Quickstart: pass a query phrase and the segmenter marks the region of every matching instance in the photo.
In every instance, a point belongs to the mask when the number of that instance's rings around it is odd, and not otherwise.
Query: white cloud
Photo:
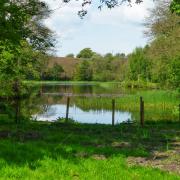
[[[56,34],[57,34],[63,37],[68,35],[75,30],[74,26],[78,26],[84,22],[77,16],[77,13],[81,6],[81,4],[78,0],[78,2],[73,1],[69,3],[63,3],[59,0],[45,0],[45,2],[47,2],[50,8],[51,9],[55,9],[57,10],[53,11],[49,19],[46,20],[45,23],[49,28],[56,32]]]
[[[102,26],[101,29],[105,27],[112,27],[121,29],[121,32],[126,33],[124,36],[127,37],[130,32],[132,37],[137,34],[135,33],[143,30],[143,26],[138,26],[143,22],[144,18],[148,13],[147,8],[152,7],[152,0],[146,0],[140,5],[133,4],[132,8],[126,5],[120,6],[110,10],[106,8],[102,9],[102,11],[98,10],[98,4],[94,4],[90,7],[88,7],[88,15],[82,20],[77,14],[78,11],[81,10],[81,3],[83,0],[79,1],[75,0],[71,0],[70,3],[64,3],[60,0],[43,0],[48,3],[51,9],[57,9],[51,14],[50,18],[45,21],[45,24],[56,33],[58,42],[57,47],[58,51],[62,50],[62,46],[60,50],[59,47],[64,45],[68,39],[68,43],[72,46],[71,42],[75,43],[74,46],[78,46],[81,42],[77,42],[78,36],[81,40],[85,30],[87,31],[88,28],[92,28],[92,32],[87,32],[87,36],[92,36],[93,40],[97,30],[95,26]],[[96,44],[96,42],[93,43]],[[74,50],[69,50],[72,51]]]
[[[152,6],[152,1],[150,0],[146,0],[146,1],[139,5],[135,4],[131,5],[133,6],[131,7],[126,4],[125,4],[113,9],[109,9],[105,8],[100,11],[91,12],[91,22],[95,24],[98,24],[103,25],[101,24],[108,25],[116,25],[120,26],[123,24],[141,24],[146,16],[148,15],[148,11],[147,9]]]

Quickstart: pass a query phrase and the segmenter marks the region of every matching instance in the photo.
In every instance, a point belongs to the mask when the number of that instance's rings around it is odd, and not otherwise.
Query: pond
[[[145,104],[145,121],[177,121],[179,118],[179,110],[178,106],[180,103],[180,98],[178,93],[174,91],[154,90],[149,90],[125,89],[121,87],[119,83],[92,83],[90,84],[84,83],[78,84],[80,83],[66,83],[56,84],[50,83],[52,84],[45,84],[33,86],[32,85],[31,90],[29,93],[30,97],[24,99],[19,103],[21,108],[20,107],[21,117],[28,116],[33,120],[40,121],[56,121],[66,117],[66,111],[67,97],[70,97],[69,118],[77,122],[82,123],[87,123],[112,124],[112,99],[116,100],[115,101],[115,123],[118,124],[124,122],[139,122],[140,100],[140,96],[142,96]],[[7,108],[7,102],[4,106],[4,109],[6,109],[6,113],[9,113],[11,117],[13,117],[12,112],[15,111],[17,105],[14,106],[11,101],[8,105],[11,107]],[[0,119],[3,112],[1,112],[3,108],[1,108],[0,115]]]
[[[100,84],[66,84],[44,85],[40,86],[41,92],[41,96],[39,97],[41,110],[37,113],[33,114],[33,118],[39,121],[55,121],[60,118],[66,118],[66,110],[67,98],[69,95],[70,99],[69,118],[81,123],[93,123],[112,124],[112,99],[115,99],[115,122],[116,124],[124,122],[139,121],[139,99],[141,95],[145,102],[145,116],[146,120],[152,120],[156,121],[163,120],[174,120],[178,119],[178,114],[177,109],[179,102],[179,97],[176,93],[165,91],[150,90],[150,91],[130,89],[123,89],[119,84],[115,83],[108,84],[104,83]]]
[[[119,91],[118,86],[105,87],[94,84],[76,84],[78,85],[72,84],[63,84],[59,85],[58,84],[54,85],[45,85],[41,86],[41,94],[43,98],[46,102],[46,107],[44,103],[41,105],[45,107],[43,111],[37,114],[33,115],[33,119],[34,118],[39,121],[55,121],[60,118],[66,118],[67,98],[69,95],[70,99],[69,118],[70,118],[77,122],[84,123],[91,123],[108,124],[112,124],[112,110],[104,107],[103,106],[95,108],[94,104],[90,107],[84,103],[92,103],[89,101],[93,99],[93,100],[97,102],[102,99],[107,100],[111,105],[112,98],[116,98],[119,97],[124,96],[125,92]],[[127,111],[123,111],[116,109],[115,112],[115,124],[132,120],[131,112]]]

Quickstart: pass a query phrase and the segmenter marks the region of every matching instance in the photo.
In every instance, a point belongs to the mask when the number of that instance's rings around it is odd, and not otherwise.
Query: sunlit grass
[[[142,96],[144,101],[145,107],[145,116],[146,120],[178,120],[179,113],[178,111],[178,107],[180,103],[179,98],[180,98],[178,93],[174,91],[167,91],[153,90],[151,91],[140,91],[130,94],[125,94],[121,96],[123,97],[100,97],[94,97],[88,98],[84,97],[78,98],[74,98],[75,100],[76,105],[77,105],[84,110],[94,109],[95,110],[102,110],[100,109],[112,110],[112,99],[115,99],[116,103],[116,110],[132,112],[135,117],[134,117],[137,121],[139,118],[140,100],[140,96]]]
[[[179,179],[180,177],[175,173],[170,173],[153,167],[133,166],[129,166],[127,162],[127,157],[150,157],[151,153],[150,149],[155,149],[164,152],[167,148],[166,139],[168,138],[169,144],[175,137],[177,141],[180,140],[177,123],[164,124],[166,123],[148,125],[143,129],[137,125],[118,125],[114,127],[107,125],[70,124],[58,123],[40,123],[36,122],[32,123],[23,123],[19,125],[1,123],[0,132],[1,141],[0,142],[0,179],[83,179],[81,180],[88,179],[88,180],[95,179],[99,180],[120,179]],[[123,145],[119,147],[114,146],[119,143]],[[3,136],[3,133],[9,132],[7,136]],[[163,134],[166,129],[167,133]]]

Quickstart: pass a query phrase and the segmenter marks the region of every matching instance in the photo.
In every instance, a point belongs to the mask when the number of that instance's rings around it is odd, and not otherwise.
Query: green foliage
[[[77,58],[88,58],[89,59],[90,57],[91,59],[94,54],[94,52],[89,48],[84,48],[86,49],[81,50],[77,56]]]
[[[110,61],[114,59],[112,58],[114,58],[112,53],[108,53],[106,54],[105,54],[104,58],[109,60]]]
[[[12,43],[6,43],[1,41],[0,44],[1,44],[0,49],[1,52],[0,57],[0,79],[1,85],[0,92],[0,96],[12,96],[16,94],[17,93],[14,86],[18,83],[19,89],[21,89],[21,93],[19,92],[20,94],[24,94],[25,88],[22,82],[25,79],[39,79],[40,75],[39,68],[39,64],[43,61],[40,57],[41,53],[37,51],[34,51],[30,45],[26,42],[22,41],[20,46],[15,45],[17,46],[12,45]]]
[[[176,88],[180,88],[180,56],[175,57],[177,58],[172,59],[172,61],[170,62],[169,69],[169,73],[168,71],[169,75],[169,82],[172,86]]]
[[[50,11],[48,11],[48,7],[45,3],[38,0],[33,0],[21,2],[18,0],[10,1],[12,0],[2,0],[0,3],[0,41],[8,41],[13,44],[20,45],[20,44],[22,40],[26,41],[28,38],[28,42],[36,49],[40,50],[45,50],[53,45],[52,42],[52,35],[50,30],[43,25],[41,21],[47,17],[48,17]]]
[[[140,80],[149,81],[151,77],[150,76],[150,63],[145,54],[144,50],[141,48],[136,48],[134,52],[130,55],[128,59],[129,63],[129,67],[130,75],[129,75],[131,80],[140,81]]]
[[[147,34],[153,39],[150,44],[148,48],[146,50],[146,55],[150,61],[151,63],[151,67],[150,71],[151,77],[151,81],[160,83],[162,87],[163,86],[169,87],[178,88],[179,80],[179,61],[180,53],[179,55],[180,45],[180,41],[178,41],[180,28],[179,23],[179,16],[174,13],[174,14],[170,13],[169,8],[170,2],[165,2],[163,0],[155,2],[155,6],[151,11],[149,18],[147,20],[147,26],[148,30]]]
[[[122,81],[125,79],[126,73],[126,69],[127,61],[126,61],[124,56],[116,56],[118,55],[113,56],[110,52],[103,57],[99,55],[94,56],[92,57],[91,66],[93,74],[93,80],[96,81],[114,81],[114,80],[118,81]]]
[[[23,90],[22,87],[22,80],[27,79],[25,78],[31,79],[33,78],[38,79],[40,73],[38,67],[40,64],[39,57],[43,54],[53,46],[53,42],[52,33],[42,22],[49,14],[48,7],[45,3],[38,0],[33,0],[20,2],[19,0],[2,0],[0,3],[0,66],[0,78],[1,88],[0,96],[12,96],[16,94],[16,96],[21,94]],[[21,93],[19,92],[21,88]]]
[[[90,81],[92,80],[92,72],[89,61],[87,60],[82,60],[82,62],[77,66],[75,74],[75,79],[81,81],[87,81],[85,80]]]
[[[91,70],[92,74],[92,78],[88,78],[97,81],[121,81],[123,86],[130,87],[135,87],[156,88],[159,86],[162,88],[166,87],[175,89],[179,87],[179,73],[180,41],[178,41],[179,37],[180,28],[179,23],[180,17],[175,13],[171,13],[169,9],[170,1],[158,0],[160,1],[155,1],[155,5],[150,11],[150,15],[146,20],[147,36],[151,38],[151,42],[143,48],[136,48],[133,53],[132,53],[127,56],[123,53],[114,55],[111,53],[107,53],[104,57],[96,53],[87,57],[85,52],[93,53],[90,49],[84,49],[81,53],[86,55],[79,56],[81,57],[90,58],[89,62],[90,66],[87,68]],[[88,73],[84,73],[86,68],[84,67],[80,78],[75,79],[88,80],[82,77]],[[173,3],[178,4],[178,1],[173,1]],[[79,71],[77,74],[82,72]]]
[[[68,58],[74,58],[74,54],[72,53],[68,54],[65,56]]]
[[[63,74],[64,70],[61,65],[60,65],[56,63],[52,66],[54,67],[48,68],[47,69],[43,74],[42,77],[43,80],[61,80],[62,72]]]
[[[170,8],[173,13],[175,12],[176,14],[180,15],[180,1],[178,0],[173,0],[171,3]]]
[[[139,106],[140,96],[142,96],[144,100],[145,104],[145,121],[147,122],[151,121],[156,122],[156,121],[160,122],[161,121],[165,123],[167,121],[171,121],[173,122],[178,121],[178,113],[174,113],[172,112],[177,111],[177,107],[179,103],[179,95],[177,92],[171,91],[153,90],[153,89],[148,91],[138,90],[132,90],[128,92],[128,89],[124,89],[124,91],[117,88],[118,85],[113,88],[113,86],[111,87],[102,89],[99,93],[105,92],[104,93],[104,94],[108,93],[115,94],[120,91],[123,95],[123,96],[114,98],[116,99],[116,110],[127,112],[131,112],[132,116],[132,119],[136,122],[138,122],[140,118],[139,115]],[[107,110],[111,111],[112,109],[112,97],[104,97],[102,96],[101,98],[97,97],[93,97],[89,98],[85,97],[80,98],[76,98],[75,101],[76,106],[84,110],[84,111],[95,110]],[[131,81],[131,86],[134,86],[134,88],[139,88],[146,87],[146,84],[141,85],[141,84],[134,83],[134,85]],[[97,90],[93,90],[91,94],[98,94]],[[110,93],[106,90],[111,89]]]

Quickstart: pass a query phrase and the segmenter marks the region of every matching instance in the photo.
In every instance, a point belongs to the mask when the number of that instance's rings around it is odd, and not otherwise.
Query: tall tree
[[[28,69],[33,69],[33,66],[36,62],[38,58],[32,54],[38,54],[38,52],[44,53],[48,50],[53,46],[53,36],[51,31],[43,25],[43,20],[48,17],[49,13],[48,7],[45,3],[38,0],[22,0],[24,1],[16,0],[2,0],[0,3],[0,66],[0,73],[1,89],[3,87],[10,92],[15,93],[17,97],[19,93],[22,80],[25,78],[25,74]],[[33,56],[25,58],[24,54],[28,54],[27,51],[29,51],[29,54]]]
[[[136,48],[134,52],[130,55],[129,56],[129,61],[130,75],[130,79],[133,80],[143,80],[147,81],[150,80],[151,76],[150,75],[150,63],[145,54],[145,50],[141,48]]]
[[[75,79],[81,81],[91,81],[92,79],[92,72],[89,61],[87,60],[82,60],[82,62],[77,66],[75,74]]]
[[[77,58],[92,58],[94,54],[94,52],[90,49],[92,48],[85,48],[83,49],[78,53]]]
[[[52,40],[52,34],[50,30],[43,25],[43,20],[49,16],[50,11],[48,10],[48,6],[43,2],[39,0],[22,0],[24,1],[16,0],[1,0],[0,5],[0,41],[7,41],[11,43],[11,44],[20,45],[22,40],[27,41],[36,49],[39,50],[45,50],[53,45]]]
[[[172,14],[169,9],[169,8],[171,1],[169,0],[160,0],[155,3],[155,7],[151,10],[149,18],[146,21],[146,26],[148,30],[146,34],[150,37],[151,37],[150,47],[148,51],[148,55],[149,57],[152,61],[152,77],[153,81],[159,82],[163,84],[168,84],[170,81],[172,86],[174,84],[172,78],[175,76],[172,76],[172,70],[172,66],[174,66],[174,61],[180,61],[180,35],[179,37],[180,27],[179,23],[180,21],[180,16],[174,13]],[[180,63],[175,63],[178,67]]]

